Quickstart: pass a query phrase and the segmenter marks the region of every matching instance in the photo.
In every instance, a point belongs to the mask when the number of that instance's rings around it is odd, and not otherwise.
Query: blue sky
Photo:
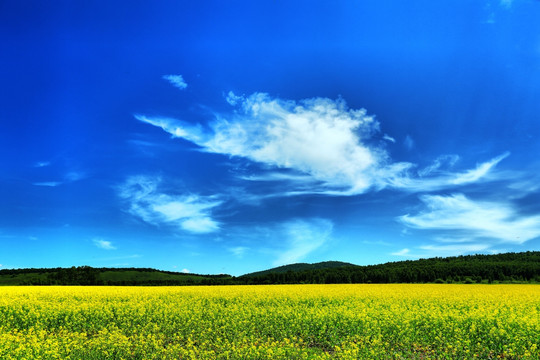
[[[0,247],[0,267],[133,266],[199,273],[226,273],[237,275],[289,263],[334,260],[368,264],[436,256],[540,250],[540,2],[531,0],[477,1],[270,1],[151,2],[0,1]]]

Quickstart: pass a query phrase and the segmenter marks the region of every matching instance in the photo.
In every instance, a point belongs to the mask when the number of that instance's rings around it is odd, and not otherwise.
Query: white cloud
[[[452,154],[450,155],[442,155],[438,157],[432,164],[418,171],[418,175],[422,177],[430,175],[438,172],[444,166],[453,167],[459,160],[461,158],[457,155]]]
[[[270,97],[267,93],[256,93],[246,97],[240,97],[229,91],[227,101],[238,106],[231,114],[215,114],[215,119],[205,127],[166,117],[149,117],[142,115],[135,116],[138,120],[158,127],[175,137],[184,139],[200,146],[203,151],[243,158],[264,165],[265,169],[242,179],[249,180],[289,181],[287,191],[274,191],[273,195],[286,196],[306,194],[345,195],[355,195],[388,187],[411,192],[436,190],[465,185],[487,179],[496,165],[509,154],[507,153],[479,165],[474,169],[454,173],[440,170],[444,167],[452,167],[459,158],[456,154],[441,157],[432,165],[419,171],[412,171],[418,166],[408,162],[392,162],[386,150],[377,146],[375,134],[379,133],[379,123],[363,109],[349,109],[343,99],[334,100],[323,98],[306,99],[299,102]],[[404,144],[410,151],[414,146],[414,142],[408,134]],[[396,140],[385,134],[383,138],[389,141]]]
[[[193,142],[209,152],[246,158],[273,168],[293,170],[308,175],[312,179],[321,183],[323,188],[360,193],[377,184],[376,170],[384,165],[387,158],[385,150],[372,147],[366,143],[378,129],[379,125],[364,109],[358,110],[348,109],[344,101],[319,98],[305,100],[298,102],[270,98],[267,94],[256,93],[244,99],[240,110],[226,117],[218,114],[216,120],[210,124],[210,131],[169,118],[151,118],[141,115],[135,116],[139,120],[157,126],[176,137],[180,137]]]
[[[189,269],[185,268],[180,271],[183,273],[187,273],[185,274],[190,273],[192,272],[189,270]]]
[[[93,240],[94,245],[100,248],[106,250],[115,250],[116,248],[111,242],[103,239],[98,238],[94,239]]]
[[[38,186],[55,187],[63,184],[63,182],[54,181],[51,181],[47,182],[34,182],[33,185]]]
[[[241,246],[237,246],[235,247],[231,247],[227,249],[230,252],[236,257],[238,258],[242,258],[249,249],[248,247]]]
[[[434,253],[438,256],[456,256],[465,254],[470,253],[475,253],[484,252],[489,249],[493,245],[484,243],[474,243],[468,244],[458,243],[460,244],[446,245],[425,245],[418,247],[421,249],[429,252]]]
[[[38,168],[42,167],[46,167],[51,165],[51,162],[47,161],[43,161],[35,163],[34,167],[38,167]]]
[[[410,256],[410,249],[406,248],[405,248],[401,250],[396,252],[391,253],[391,255],[398,256],[403,256],[407,257]]]
[[[392,137],[386,134],[384,134],[383,139],[393,143],[397,143],[396,142],[395,138]]]
[[[467,237],[472,241],[489,239],[498,243],[507,243],[520,244],[540,236],[540,215],[528,216],[521,215],[510,205],[502,202],[474,201],[461,194],[454,194],[450,196],[436,195],[426,195],[419,197],[428,209],[416,215],[405,215],[398,218],[402,223],[411,228],[446,231],[454,237],[460,238]]]
[[[510,152],[506,152],[501,155],[487,162],[477,165],[476,169],[468,170],[467,172],[460,174],[453,181],[454,184],[461,184],[474,182],[487,175],[489,171],[501,161],[510,155]]]
[[[238,96],[236,95],[231,91],[230,90],[226,97],[226,101],[231,105],[234,106],[243,101],[244,101],[245,98],[242,96]]]
[[[158,178],[142,176],[135,176],[128,179],[119,189],[119,196],[128,202],[130,206],[129,212],[148,223],[156,225],[164,224],[175,225],[186,231],[194,233],[207,233],[219,230],[219,223],[212,219],[211,214],[211,210],[215,207],[221,204],[221,202],[212,197],[205,197],[193,194],[181,195],[170,195],[159,191],[158,187],[162,181]]]
[[[477,165],[475,169],[470,169],[463,172],[456,172],[440,171],[441,161],[437,165],[437,161],[427,168],[423,169],[418,172],[420,176],[419,178],[409,174],[412,167],[405,168],[401,171],[394,171],[395,176],[387,176],[386,179],[388,186],[394,188],[412,192],[421,192],[434,191],[459,186],[496,179],[498,177],[493,175],[493,170],[497,164],[510,154],[507,152],[488,161]],[[428,177],[427,175],[433,175]]]
[[[183,89],[187,88],[187,84],[184,80],[182,75],[164,75],[162,78],[170,82],[171,84],[179,89],[183,90]]]
[[[166,132],[170,133],[174,137],[179,138],[183,138],[197,144],[204,143],[204,139],[206,136],[203,132],[201,126],[195,126],[179,121],[175,119],[164,117],[148,117],[140,114],[136,114],[135,117],[139,121],[147,123],[160,128]]]
[[[274,266],[290,264],[297,262],[303,259],[308,255],[319,248],[330,240],[333,228],[333,223],[325,219],[311,219],[307,220],[297,220],[286,223],[282,225],[280,231],[277,232],[278,236],[282,237],[286,239],[286,250],[282,252],[274,262]]]
[[[65,174],[62,181],[52,181],[38,182],[34,182],[33,185],[37,186],[56,187],[64,184],[73,182],[81,180],[87,177],[86,173],[79,171],[72,171],[65,173]]]
[[[478,253],[496,253],[498,250],[491,249],[493,245],[485,242],[470,242],[475,240],[473,238],[466,241],[462,239],[457,239],[457,243],[441,245],[422,245],[417,247],[416,246],[414,252],[407,248],[391,253],[391,255],[407,258],[414,259],[422,258],[443,257],[455,256]],[[447,239],[448,242],[452,242],[452,239]]]
[[[81,180],[85,178],[86,178],[86,173],[79,171],[73,171],[66,173],[64,177],[65,181],[66,182],[72,182]]]

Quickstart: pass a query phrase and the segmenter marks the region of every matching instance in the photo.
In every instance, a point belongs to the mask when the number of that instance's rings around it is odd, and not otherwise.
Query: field
[[[540,285],[444,285],[285,285],[261,286],[177,287],[0,287],[0,359],[279,359],[475,359],[540,359]]]

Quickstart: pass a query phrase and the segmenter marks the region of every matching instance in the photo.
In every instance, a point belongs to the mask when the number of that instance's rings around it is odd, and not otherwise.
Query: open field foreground
[[[324,358],[347,359],[540,359],[540,285],[409,285],[293,285],[271,286],[169,287],[2,287],[0,294],[0,359],[13,359],[315,359]]]

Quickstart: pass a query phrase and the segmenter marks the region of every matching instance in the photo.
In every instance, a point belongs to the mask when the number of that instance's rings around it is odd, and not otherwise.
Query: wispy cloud
[[[384,134],[383,139],[393,143],[397,143],[396,142],[395,138],[392,137],[386,134]]]
[[[297,262],[303,259],[308,255],[319,248],[331,239],[333,228],[333,223],[326,219],[304,219],[300,220],[295,220],[281,225],[279,233],[286,241],[286,250],[283,251],[274,262],[274,266],[289,264]]]
[[[437,173],[444,167],[446,166],[451,168],[459,161],[460,157],[454,154],[449,155],[442,155],[436,158],[434,162],[428,166],[418,171],[419,176],[423,177]]]
[[[410,259],[457,256],[462,255],[482,253],[495,253],[498,251],[492,249],[493,244],[482,242],[475,242],[474,239],[469,239],[474,242],[441,245],[422,245],[415,247],[411,252],[411,249],[407,248],[391,253],[390,255]]]
[[[472,243],[468,244],[460,243],[459,244],[443,245],[423,245],[419,247],[419,248],[428,252],[428,253],[435,254],[438,256],[455,256],[472,253],[477,253],[484,252],[492,247],[492,245],[488,243]]]
[[[419,197],[427,209],[415,215],[406,215],[399,217],[399,221],[408,227],[417,229],[446,231],[450,237],[459,239],[465,237],[477,242],[506,243],[520,244],[540,236],[540,215],[527,216],[519,214],[514,207],[507,203],[486,201],[474,201],[461,194],[454,194],[449,196],[439,195],[426,195]]]
[[[78,181],[85,179],[88,175],[84,172],[80,171],[70,171],[65,173],[62,180],[60,181],[53,181],[35,182],[31,183],[36,186],[55,187],[69,183],[70,183]]]
[[[188,85],[187,84],[184,80],[182,75],[164,75],[162,78],[165,80],[169,81],[172,85],[181,90],[182,90],[186,89]]]
[[[123,185],[119,187],[119,196],[128,202],[130,213],[148,223],[156,225],[166,224],[171,225],[175,225],[186,231],[194,233],[207,233],[219,230],[219,223],[212,218],[211,210],[221,204],[222,202],[212,197],[206,197],[194,194],[171,195],[158,190],[162,179],[144,176],[135,176],[129,178]]]
[[[49,161],[40,161],[42,162],[38,162],[34,164],[34,167],[40,168],[42,167],[46,167],[51,165],[51,162]]]
[[[64,181],[67,182],[73,182],[81,180],[86,178],[87,176],[85,172],[79,171],[70,171],[64,175]]]
[[[99,238],[97,238],[92,240],[95,246],[96,246],[99,248],[106,250],[115,250],[116,248],[112,243],[112,242]]]
[[[393,177],[389,176],[386,179],[389,187],[406,191],[415,192],[427,192],[441,190],[483,181],[496,180],[495,176],[490,177],[495,166],[510,154],[506,152],[486,162],[478,164],[475,168],[460,172],[440,171],[441,160],[418,172],[419,176],[410,173],[411,167],[407,168],[402,172],[394,172],[399,175]]]
[[[246,98],[243,96],[239,96],[235,95],[232,91],[229,91],[225,98],[228,103],[233,106],[235,106],[239,103],[241,102]]]
[[[204,151],[249,159],[275,169],[289,169],[307,175],[327,188],[337,191],[344,190],[355,193],[361,193],[378,183],[373,171],[384,165],[387,156],[384,150],[372,147],[366,143],[379,128],[378,122],[363,109],[357,110],[349,109],[343,100],[333,100],[321,98],[309,99],[297,102],[272,98],[266,94],[256,93],[244,99],[239,105],[240,110],[228,115],[216,115],[216,120],[209,125],[209,131],[174,119],[158,117],[151,118],[137,114],[136,119],[161,128],[175,137],[181,137],[202,147]]]
[[[47,182],[34,182],[33,185],[37,186],[54,187],[58,186],[63,184],[63,182],[53,181],[49,181]]]
[[[231,247],[227,249],[230,252],[236,257],[238,258],[242,258],[249,249],[248,247],[242,246],[238,246],[234,247]]]
[[[208,137],[203,131],[201,126],[195,125],[195,126],[172,118],[162,117],[148,117],[144,115],[136,114],[135,118],[140,121],[160,128],[174,137],[180,138],[184,138],[196,144],[204,144],[205,138]]]
[[[143,115],[134,115],[138,120],[158,127],[175,137],[182,138],[199,146],[202,151],[246,159],[262,165],[263,170],[256,174],[251,173],[243,180],[257,180],[288,181],[290,186],[287,191],[272,192],[284,196],[307,194],[322,194],[336,196],[358,195],[369,191],[390,188],[412,192],[431,191],[461,186],[488,179],[493,169],[508,153],[503,154],[474,168],[459,172],[441,171],[442,166],[452,167],[459,158],[456,154],[439,157],[435,163],[419,171],[414,170],[419,166],[409,162],[393,162],[384,147],[377,145],[375,134],[379,133],[379,123],[363,109],[349,109],[343,99],[316,98],[294,101],[271,97],[267,94],[257,93],[247,97],[239,97],[230,92],[226,101],[236,105],[236,110],[228,114],[215,114],[215,119],[205,127],[166,117],[150,117]],[[409,149],[414,148],[414,142],[408,134],[404,145]],[[396,140],[385,134],[382,138],[389,141]]]
[[[487,175],[489,171],[501,161],[510,155],[509,151],[502,154],[498,156],[487,162],[477,165],[476,169],[468,170],[467,172],[460,174],[453,179],[453,184],[461,184],[474,182]]]
[[[406,149],[410,151],[411,150],[414,148],[415,144],[415,143],[411,136],[409,135],[407,135],[404,141],[404,145]]]
[[[411,256],[410,253],[410,249],[408,248],[402,248],[404,249],[391,253],[391,255],[398,256],[402,256],[407,257]]]

